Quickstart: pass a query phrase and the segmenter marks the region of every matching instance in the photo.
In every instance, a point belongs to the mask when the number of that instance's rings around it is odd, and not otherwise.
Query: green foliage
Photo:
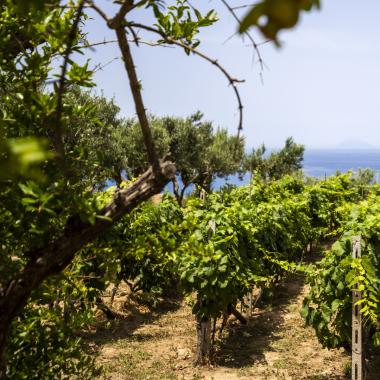
[[[266,149],[264,144],[257,149],[252,151],[252,153],[245,158],[245,168],[253,174],[254,172],[265,180],[278,179],[286,175],[291,174],[301,169],[302,165],[304,150],[304,146],[300,144],[296,144],[291,137],[286,140],[285,145],[281,150],[272,152],[268,157],[264,157]]]
[[[301,179],[285,176],[281,180],[264,184],[258,181],[248,186],[210,195],[206,202],[191,198],[183,209],[168,195],[157,206],[146,202],[80,251],[59,276],[47,280],[33,292],[25,308],[13,322],[9,339],[7,372],[9,377],[19,379],[94,378],[96,370],[85,344],[78,336],[92,320],[94,309],[103,290],[120,275],[140,291],[160,294],[169,287],[177,286],[187,294],[195,292],[201,306],[193,312],[206,316],[217,316],[242,296],[254,284],[266,285],[276,282],[288,271],[296,268],[308,242],[327,233],[347,219],[346,201],[357,196],[354,183],[342,176],[325,184],[306,186]],[[85,36],[79,29],[73,36],[77,7],[60,7],[58,2],[9,0],[0,2],[0,166],[0,237],[2,253],[0,257],[0,287],[2,293],[24,268],[36,263],[38,251],[75,228],[78,219],[90,226],[95,224],[98,211],[119,191],[116,187],[100,191],[111,178],[122,188],[124,171],[129,180],[146,169],[147,163],[139,127],[135,120],[121,120],[115,103],[82,89],[93,86],[91,62],[78,63],[73,60],[86,50]],[[215,130],[197,114],[188,119],[150,118],[159,156],[169,153],[177,163],[178,173],[185,185],[192,183],[209,190],[213,179],[241,171],[244,141],[231,136],[223,129]],[[198,45],[197,35],[200,29],[217,21],[214,11],[202,15],[184,0],[166,8],[163,2],[146,0],[139,4],[154,10],[157,28],[170,38],[179,40],[190,49]],[[363,308],[372,322],[377,318],[377,305],[372,299],[377,290],[375,267],[377,263],[362,259],[354,269],[362,273],[367,291],[363,300]],[[272,162],[281,162],[281,170],[270,170],[269,178],[278,178],[298,167],[303,150],[289,139],[283,151],[274,156]],[[292,24],[272,15],[269,21],[279,29]],[[65,78],[60,77],[63,66],[65,58],[67,66]],[[53,69],[53,59],[60,63],[59,70]],[[67,245],[71,245],[70,236],[65,235]],[[212,234],[211,223],[217,226]],[[69,51],[76,53],[66,59]]]
[[[11,358],[7,370],[7,377],[14,379],[93,379],[99,370],[94,363],[94,357],[89,349],[77,334],[77,332],[84,329],[93,320],[92,311],[82,306],[75,304],[73,300],[78,299],[79,295],[87,291],[83,285],[64,282],[55,280],[47,283],[33,295],[32,302],[13,323],[12,333],[8,347],[8,352]]]
[[[162,295],[164,290],[175,284],[175,276],[173,272],[173,255],[179,245],[185,237],[179,227],[183,216],[182,211],[176,202],[169,196],[165,196],[158,205],[147,203],[130,215],[128,219],[128,223],[122,222],[116,229],[119,237],[117,241],[119,247],[120,271],[124,279],[132,282],[134,291],[140,290],[144,292],[154,293],[156,295]]]
[[[52,153],[47,149],[48,145],[46,140],[41,138],[25,137],[26,138],[0,139],[0,181],[3,181],[11,179],[17,179],[17,177],[21,176],[25,178],[33,178],[39,180],[43,180],[43,172],[38,169],[38,164],[52,158]]]
[[[337,231],[338,227],[345,223],[349,216],[351,202],[358,200],[358,188],[351,179],[351,173],[338,176],[330,177],[325,181],[321,181],[310,187],[309,196],[308,194],[311,211],[310,216],[311,216],[313,225],[317,228],[322,235],[316,235],[315,238],[318,239],[323,236],[330,234],[334,235]]]
[[[351,242],[349,238],[345,240],[335,243],[331,252],[327,253],[325,257],[320,264],[320,268],[309,275],[309,281],[312,287],[310,293],[305,299],[301,310],[301,314],[305,319],[306,323],[314,327],[318,338],[322,345],[329,348],[342,346],[350,340],[351,330],[351,293],[345,283],[345,268],[350,267],[349,260],[350,262]],[[313,306],[313,302],[317,302],[317,306]]]
[[[128,167],[134,151],[133,147],[129,143],[131,133],[130,122],[119,117],[119,108],[113,100],[109,100],[102,96],[89,91],[83,91],[78,87],[74,87],[65,93],[65,106],[73,111],[69,123],[69,127],[66,131],[65,142],[67,151],[72,152],[77,158],[72,164],[75,171],[80,177],[82,182],[91,186],[105,184],[107,180],[114,180],[119,184],[123,181],[122,174]],[[139,141],[142,147],[144,142]]]
[[[64,12],[60,9],[52,6],[32,8],[29,12],[20,12],[11,0],[0,5],[0,40],[2,44],[2,49],[0,53],[0,133],[1,137],[0,146],[0,165],[3,179],[18,179],[20,175],[25,177],[41,174],[37,169],[48,159],[54,156],[46,140],[48,130],[51,134],[51,128],[55,115],[54,111],[58,97],[57,88],[49,94],[41,92],[43,83],[48,79],[52,69],[51,63],[54,57],[63,53],[62,46],[67,39],[66,32],[70,29],[75,12],[71,10]],[[88,82],[91,71],[84,65],[80,74],[69,81],[78,85],[84,85]],[[79,34],[73,46],[74,51],[81,37]]]
[[[369,168],[359,168],[357,175],[357,179],[360,184],[365,185],[369,185],[373,182],[375,175],[374,170],[373,170]]]
[[[362,294],[362,299],[359,303],[364,320],[365,335],[372,337],[374,344],[379,345],[377,330],[379,326],[380,309],[379,300],[380,291],[379,268],[379,221],[380,199],[375,195],[371,195],[368,200],[362,202],[358,205],[352,206],[350,215],[346,220],[341,229],[343,233],[341,237],[325,255],[323,259],[314,269],[309,276],[311,287],[310,292],[304,301],[304,305],[301,313],[305,319],[306,323],[314,327],[319,340],[323,345],[329,348],[343,346],[348,347],[351,342],[351,317],[352,297],[351,290],[357,285]],[[352,236],[361,236],[361,245],[362,259],[352,259]]]
[[[330,231],[329,226],[332,220],[338,225],[340,212],[334,210],[349,201],[355,189],[350,187],[349,176],[333,177],[326,182],[306,186],[301,178],[286,176],[280,180],[264,183],[257,181],[248,186],[210,194],[205,202],[197,198],[189,197],[184,208],[180,208],[171,197],[167,196],[157,205],[147,204],[139,208],[114,229],[116,235],[106,241],[109,248],[113,240],[124,279],[136,285],[135,289],[158,294],[166,287],[178,285],[186,294],[196,293],[197,301],[193,312],[201,316],[216,317],[244,296],[252,285],[267,286],[275,283],[289,271],[297,269],[310,241],[326,236]],[[319,209],[330,210],[328,215],[318,213]]]
[[[162,11],[160,5],[155,2],[151,3],[157,23],[156,26],[168,37],[182,42],[191,48],[195,48],[200,44],[200,40],[196,39],[195,38],[198,33],[200,28],[209,26],[215,23],[218,19],[215,10],[210,10],[204,17],[199,10],[189,5],[186,0],[177,0],[176,4],[168,7]],[[190,53],[190,49],[185,49],[186,54]]]
[[[163,157],[166,153],[176,163],[177,173],[183,185],[183,189],[175,189],[176,197],[182,201],[184,191],[190,184],[195,184],[209,191],[213,180],[217,177],[224,177],[242,171],[242,163],[244,155],[244,140],[228,134],[226,129],[219,128],[215,130],[211,122],[202,121],[203,115],[199,112],[185,119],[170,117],[159,118],[151,116],[150,121],[158,152]],[[138,123],[134,120],[125,120],[124,125],[124,139],[118,139],[119,143],[123,142],[126,152],[133,152],[133,154],[128,154],[126,166],[126,173],[129,178],[136,177],[145,171],[149,166],[142,140],[142,135]],[[122,128],[117,128],[122,132]]]
[[[59,79],[52,63],[54,59],[61,63],[69,41],[68,33],[72,28],[76,13],[75,9],[65,9],[57,6],[59,2],[25,2],[3,1],[0,5],[0,39],[2,47],[0,54],[0,200],[1,207],[0,222],[1,251],[0,260],[0,286],[1,296],[8,285],[22,269],[35,259],[34,252],[60,236],[69,217],[76,215],[91,223],[98,208],[97,199],[92,189],[99,185],[101,177],[94,168],[99,161],[92,149],[90,158],[81,153],[86,149],[82,136],[75,144],[70,144],[69,137],[72,132],[78,137],[78,120],[92,126],[93,131],[98,124],[89,107],[81,107],[66,91],[74,91],[79,87],[91,86],[92,71],[87,62],[82,65],[69,60],[64,94],[57,83]],[[65,274],[64,279],[47,281],[43,286],[34,292],[25,308],[13,322],[6,353],[8,358],[7,373],[11,379],[42,379],[69,378],[90,379],[94,377],[93,357],[87,355],[83,345],[77,334],[91,321],[92,310],[77,303],[67,315],[66,299],[71,298],[88,298],[86,286],[80,285],[84,295],[79,296],[71,283],[78,287],[77,275]],[[79,30],[72,42],[72,50],[79,53],[85,36]],[[59,157],[58,151],[61,143],[65,158]],[[45,85],[48,80],[52,85]]]
[[[85,54],[86,43],[85,36],[80,29],[87,16],[81,16],[78,30],[73,34],[77,12],[76,2],[70,2],[71,7],[60,7],[58,2],[30,2],[9,0],[0,2],[0,39],[2,47],[0,55],[0,202],[2,209],[0,220],[1,255],[0,260],[0,293],[27,266],[36,261],[36,253],[67,232],[79,220],[93,226],[99,211],[114,194],[115,188],[105,192],[100,191],[109,180],[114,180],[121,188],[124,173],[130,180],[147,168],[146,154],[138,123],[134,120],[124,120],[118,117],[118,107],[111,101],[82,89],[93,86],[91,63],[85,59],[76,62],[77,56]],[[82,347],[76,335],[87,323],[101,293],[111,281],[115,281],[118,273],[125,271],[124,277],[133,281],[142,290],[160,293],[173,272],[165,253],[174,249],[166,245],[176,244],[176,231],[161,229],[163,214],[160,207],[146,205],[112,230],[82,250],[68,267],[63,278],[45,283],[33,296],[12,326],[7,353],[10,359],[13,351],[17,353],[8,365],[9,376],[16,378],[54,378],[53,373],[60,378],[91,378],[92,363],[85,354],[80,355]],[[214,11],[203,15],[187,6],[186,2],[180,2],[175,6],[168,8],[168,25],[163,18],[166,10],[156,9],[159,27],[192,48],[199,43],[196,38],[200,28],[210,25],[217,20]],[[160,158],[174,147],[163,121],[151,117],[158,148]],[[196,121],[178,120],[178,124],[187,124],[188,135],[197,135]],[[206,130],[214,140],[214,133],[209,123],[200,123],[199,130]],[[150,234],[142,238],[140,227],[151,223]],[[69,307],[72,320],[64,319]],[[148,8],[159,2],[145,2]],[[65,66],[65,78],[60,78]],[[191,161],[184,171],[190,171]],[[182,153],[177,150],[178,160]]]
[[[356,182],[360,189],[361,194],[363,199],[368,195],[371,190],[371,186],[373,183],[375,175],[374,170],[373,170],[369,168],[362,169],[364,168],[359,168],[358,172],[353,176],[353,180]]]

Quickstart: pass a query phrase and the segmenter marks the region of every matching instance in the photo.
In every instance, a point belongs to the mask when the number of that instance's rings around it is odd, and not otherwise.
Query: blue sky
[[[342,1],[322,0],[322,10],[304,15],[297,29],[281,34],[282,48],[278,49],[269,44],[261,45],[261,52],[266,66],[261,84],[259,64],[252,62],[253,51],[241,37],[235,37],[224,43],[237,29],[236,23],[219,0],[192,0],[193,5],[205,10],[213,8],[217,11],[220,19],[217,24],[202,31],[200,50],[219,60],[233,76],[246,81],[240,88],[244,105],[244,130],[247,146],[257,146],[263,142],[270,147],[279,147],[289,135],[310,148],[345,146],[367,145],[380,148],[380,24],[378,20],[380,5],[379,0],[348,0]],[[141,46],[133,49],[139,77],[142,81],[145,104],[149,112],[158,115],[186,116],[197,110],[201,110],[207,119],[213,121],[215,126],[227,127],[231,133],[236,131],[238,120],[236,100],[224,77],[211,65],[194,56],[187,57],[180,49]],[[102,70],[97,72],[95,78],[98,88],[108,97],[115,97],[123,115],[134,116],[133,103],[129,92],[128,81],[120,60],[116,59]],[[113,34],[95,14],[91,13],[92,19],[87,26],[90,43],[114,38]],[[109,62],[120,55],[115,44],[98,47],[92,55],[92,64]],[[98,0],[97,4],[113,15],[113,6],[110,1]],[[141,12],[135,17],[148,23],[152,20]],[[244,4],[244,1],[229,0],[231,5]],[[256,41],[260,42],[263,38],[253,30]]]

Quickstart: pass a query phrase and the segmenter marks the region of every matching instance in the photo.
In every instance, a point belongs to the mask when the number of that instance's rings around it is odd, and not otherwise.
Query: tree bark
[[[159,172],[159,161],[157,156],[154,142],[149,122],[147,117],[145,108],[141,93],[141,85],[138,79],[133,59],[123,23],[124,16],[120,16],[122,12],[120,12],[116,18],[108,25],[115,29],[116,34],[119,46],[123,59],[125,68],[128,75],[131,90],[135,106],[137,116],[139,121],[145,144],[149,161],[152,166],[154,172]]]
[[[210,358],[211,338],[211,322],[210,318],[206,317],[200,318],[198,316],[197,321],[197,354],[195,362],[195,365],[204,365],[210,362]]]
[[[6,362],[5,353],[6,343],[12,321],[20,312],[25,305],[32,291],[38,287],[47,277],[60,273],[72,260],[77,252],[88,243],[96,238],[122,218],[127,213],[141,203],[160,191],[173,177],[175,173],[175,165],[168,161],[160,164],[160,170],[159,175],[150,168],[135,182],[127,188],[116,192],[114,199],[97,214],[102,218],[97,218],[93,225],[81,221],[78,215],[68,219],[64,230],[61,236],[43,248],[29,253],[26,255],[33,258],[10,282],[0,289],[0,380],[6,379]]]

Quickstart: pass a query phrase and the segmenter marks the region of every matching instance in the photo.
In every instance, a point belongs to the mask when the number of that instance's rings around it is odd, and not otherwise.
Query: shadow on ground
[[[282,328],[284,321],[285,308],[299,295],[303,285],[303,277],[299,275],[293,276],[277,287],[271,306],[267,308],[255,313],[250,319],[247,326],[242,325],[235,322],[229,325],[227,335],[221,342],[216,354],[216,364],[232,368],[246,367],[265,362],[265,353],[272,350],[271,345],[279,338],[278,334]]]
[[[174,297],[170,299],[164,299],[155,307],[142,305],[137,302],[133,302],[133,299],[126,303],[123,308],[122,311],[125,317],[112,320],[102,320],[96,323],[84,337],[86,340],[94,342],[96,345],[101,346],[105,344],[123,339],[128,339],[128,341],[143,341],[155,338],[156,335],[140,333],[136,335],[135,331],[144,325],[153,323],[166,314],[178,310],[181,306],[182,298],[178,297]]]
[[[294,378],[305,380],[342,380],[351,379],[350,370],[350,356],[344,353],[335,355],[336,372],[331,367],[328,372],[329,364],[334,362],[326,353],[319,358],[313,353],[322,350],[311,332],[303,337],[304,331],[301,320],[294,317],[298,312],[300,297],[304,291],[304,276],[299,274],[290,276],[282,282],[274,292],[274,296],[269,307],[260,309],[251,317],[247,326],[242,325],[235,321],[229,325],[226,334],[220,342],[215,355],[215,363],[219,366],[237,370],[241,372],[248,368],[266,367],[279,370],[279,374],[286,373],[299,376]],[[369,362],[366,380],[380,380],[380,349],[373,352]],[[320,260],[322,251],[330,248],[333,241],[327,241],[320,245],[305,260],[308,264]],[[307,347],[306,340],[314,344]],[[312,364],[308,361],[308,354],[311,361],[315,360]],[[342,363],[338,371],[339,360]],[[299,347],[293,347],[298,343]],[[343,366],[346,370],[342,371]]]

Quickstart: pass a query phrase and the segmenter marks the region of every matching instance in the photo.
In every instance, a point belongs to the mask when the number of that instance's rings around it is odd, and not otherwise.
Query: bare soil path
[[[119,320],[97,329],[92,338],[100,350],[98,362],[103,366],[103,372],[99,379],[126,380],[156,380],[160,379],[209,380],[233,380],[240,379],[275,380],[279,379],[308,380],[347,379],[350,357],[342,350],[328,350],[321,347],[316,338],[313,329],[305,328],[299,312],[307,288],[304,284],[302,276],[293,276],[277,289],[271,307],[256,310],[247,327],[232,319],[218,344],[214,366],[203,368],[194,368],[192,362],[195,350],[195,323],[189,306],[184,301],[178,300],[167,303],[154,311],[130,303],[125,312],[127,316],[125,320]]]

